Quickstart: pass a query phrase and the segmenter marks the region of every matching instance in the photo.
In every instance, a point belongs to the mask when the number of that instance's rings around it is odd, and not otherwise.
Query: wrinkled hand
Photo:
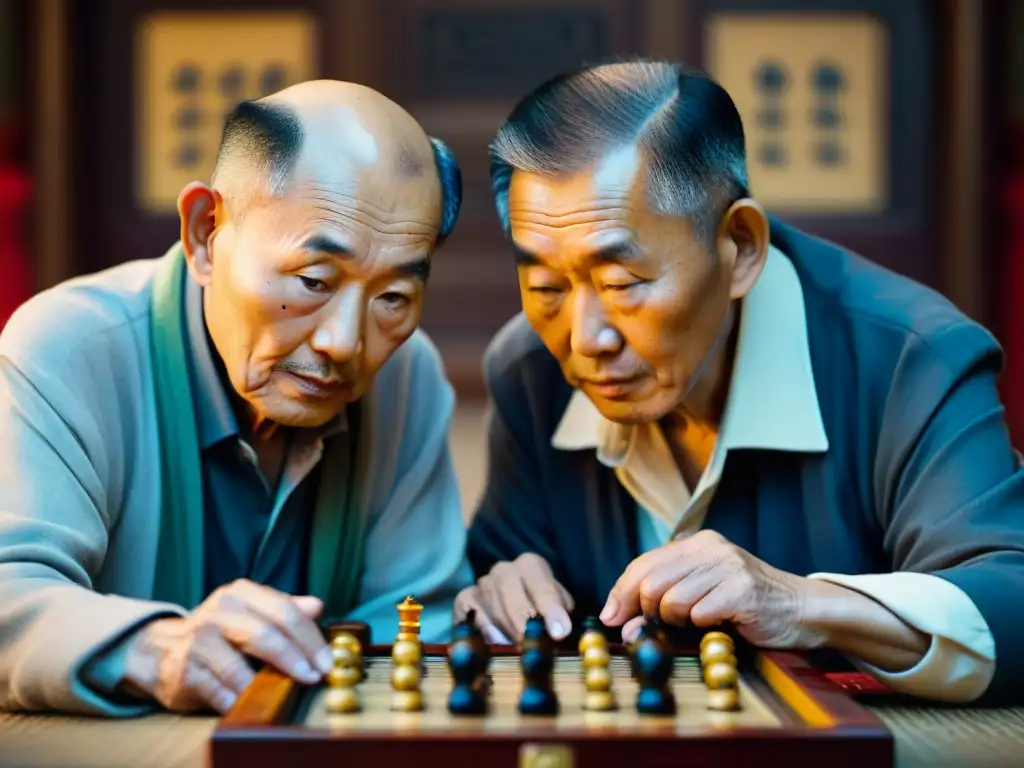
[[[523,635],[527,619],[532,615],[543,616],[549,634],[557,641],[566,637],[571,630],[570,612],[574,609],[574,601],[568,591],[556,581],[547,562],[535,553],[525,553],[512,562],[499,562],[475,585],[462,590],[455,600],[454,612],[456,621],[464,620],[470,610],[475,610],[475,623],[491,644],[507,644],[519,641]]]
[[[322,603],[314,597],[293,597],[246,580],[240,580],[214,591],[198,608],[185,617],[157,620],[142,629],[129,648],[126,663],[126,681],[170,710],[187,711],[211,708],[223,714],[232,707],[237,697],[251,682],[253,673],[247,657],[261,660],[302,683],[315,683],[331,668],[331,654],[315,621],[323,609]]]
[[[698,627],[709,627],[730,622],[739,634],[756,646],[770,648],[820,647],[825,637],[801,625],[805,598],[812,587],[811,581],[773,568],[713,531],[705,530],[685,539],[672,542],[637,558],[629,565],[612,590],[600,618],[607,626],[622,626],[623,639],[631,642],[644,622],[644,616],[658,616],[669,625],[684,625],[688,622]]]

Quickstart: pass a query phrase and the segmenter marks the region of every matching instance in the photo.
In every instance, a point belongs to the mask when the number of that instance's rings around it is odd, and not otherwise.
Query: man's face
[[[211,265],[204,295],[207,325],[236,393],[249,404],[257,422],[268,421],[287,426],[313,427],[325,424],[368,390],[376,373],[419,324],[430,253],[437,234],[441,192],[434,176],[425,172],[418,178],[386,184],[328,184],[300,181],[287,195],[251,206],[240,223],[220,219],[208,246]]]
[[[613,153],[595,169],[562,180],[514,171],[509,190],[509,220],[519,266],[519,281],[525,316],[560,364],[567,380],[586,394],[605,417],[623,424],[658,420],[680,404],[701,371],[703,361],[719,346],[729,313],[732,271],[697,239],[690,221],[652,212],[647,205],[642,162],[632,149]]]

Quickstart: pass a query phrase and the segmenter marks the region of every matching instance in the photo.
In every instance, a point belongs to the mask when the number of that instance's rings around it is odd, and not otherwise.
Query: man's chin
[[[320,400],[311,402],[290,397],[287,402],[272,410],[268,415],[270,419],[282,426],[306,429],[314,429],[322,427],[328,424],[342,413],[350,402],[354,402],[355,398],[340,395],[328,401]]]
[[[602,416],[611,422],[627,425],[657,422],[673,411],[675,403],[674,398],[663,392],[657,392],[646,397],[626,398],[613,398],[603,397],[598,393],[589,391],[584,387],[584,392]]]

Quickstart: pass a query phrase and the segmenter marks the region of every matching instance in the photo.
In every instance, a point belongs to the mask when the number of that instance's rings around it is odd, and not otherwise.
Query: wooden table
[[[14,768],[202,768],[206,765],[206,743],[218,720],[210,717],[183,717],[162,714],[128,721],[113,721],[55,716],[17,716],[0,714],[0,766]],[[991,768],[1024,764],[1024,708],[989,710],[885,707],[872,708],[897,735],[897,761],[900,768]]]

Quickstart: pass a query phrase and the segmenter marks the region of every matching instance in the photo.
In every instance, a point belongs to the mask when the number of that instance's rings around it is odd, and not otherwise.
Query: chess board
[[[873,764],[880,767],[894,765],[893,737],[881,722],[797,653],[758,652],[740,661],[740,709],[716,712],[708,708],[708,691],[701,678],[698,652],[676,649],[671,687],[678,703],[675,715],[639,714],[635,705],[638,686],[632,675],[626,649],[611,645],[611,670],[618,708],[611,712],[583,710],[584,689],[580,656],[569,646],[558,650],[552,684],[560,702],[557,715],[520,715],[517,706],[523,680],[516,649],[492,646],[489,669],[492,681],[487,714],[453,716],[447,710],[447,696],[452,687],[445,646],[424,646],[423,710],[415,712],[391,711],[391,645],[365,646],[360,712],[332,714],[325,703],[325,686],[301,686],[272,671],[263,670],[213,734],[211,745],[212,768],[272,765],[346,765],[485,766],[489,768],[565,768],[580,766],[724,766],[785,759],[801,764],[828,764],[830,768]]]

